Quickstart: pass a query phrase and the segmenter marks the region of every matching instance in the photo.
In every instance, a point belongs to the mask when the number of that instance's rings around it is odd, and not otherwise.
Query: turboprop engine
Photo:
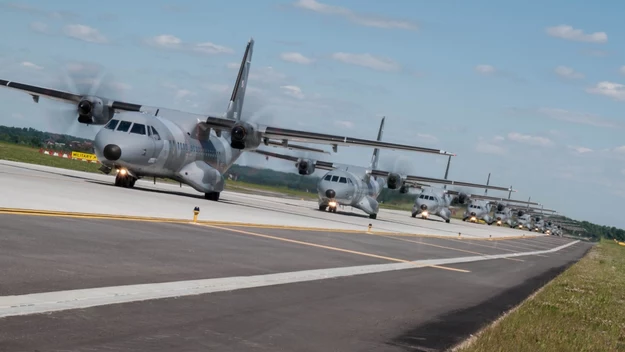
[[[298,169],[298,173],[301,175],[311,175],[315,170],[315,161],[310,159],[299,159],[295,164],[296,168]]]
[[[394,190],[399,189],[401,193],[405,193],[407,192],[407,188],[405,185],[405,178],[400,175],[401,174],[394,173],[390,173],[388,177],[387,178],[387,187]]]
[[[100,98],[91,96],[85,96],[77,105],[78,122],[84,124],[105,125],[113,116],[114,110],[109,108]]]
[[[253,149],[257,148],[260,144],[262,140],[262,135],[258,129],[257,125],[246,122],[237,122],[231,131],[231,147],[235,149],[244,150]]]

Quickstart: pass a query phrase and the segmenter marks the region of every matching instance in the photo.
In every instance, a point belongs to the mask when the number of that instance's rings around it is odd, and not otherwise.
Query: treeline
[[[4,142],[40,148],[44,148],[53,150],[69,152],[72,151],[78,151],[92,153],[93,151],[92,141],[88,139],[67,135],[44,132],[31,128],[22,128],[16,127],[0,126],[0,142]]]
[[[608,239],[615,239],[621,241],[625,241],[625,230],[614,227],[605,226],[601,225],[594,224],[586,221],[579,222],[579,226],[585,230],[582,234],[586,237],[591,237],[594,239],[599,239],[600,237]]]

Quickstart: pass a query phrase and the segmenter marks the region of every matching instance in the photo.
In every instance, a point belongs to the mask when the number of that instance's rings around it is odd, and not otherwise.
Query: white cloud
[[[503,141],[506,139],[502,136],[495,136],[494,139],[494,141],[499,142]]]
[[[29,26],[31,30],[41,33],[48,33],[48,26],[46,23],[40,22],[32,22]]]
[[[175,99],[180,100],[192,96],[197,94],[187,89],[178,89],[175,94]]]
[[[255,81],[266,83],[270,83],[281,82],[286,79],[286,75],[270,66],[260,67],[254,70],[251,70],[249,74],[249,79]]]
[[[192,49],[198,52],[203,53],[211,55],[220,54],[231,54],[235,51],[231,48],[219,45],[209,42],[203,42],[205,43],[200,43],[195,45]]]
[[[625,154],[625,145],[623,146],[617,147],[613,149],[613,152],[618,153]]]
[[[344,63],[349,64],[360,66],[376,70],[383,71],[398,71],[401,67],[398,63],[388,58],[377,57],[367,53],[363,54],[356,54],[350,53],[338,52],[331,55],[333,59]]]
[[[571,149],[576,152],[580,154],[583,154],[593,152],[593,150],[589,148],[585,147],[575,146],[568,146],[569,149]]]
[[[288,52],[280,54],[280,58],[284,61],[306,65],[311,63],[315,61],[314,60],[303,55],[303,54],[296,52]]]
[[[619,72],[624,75],[625,75],[625,65],[620,67]]]
[[[326,15],[340,16],[354,23],[364,26],[391,29],[391,28],[409,30],[418,30],[418,25],[412,21],[379,17],[380,16],[371,16],[357,13],[347,8],[329,5],[321,3],[315,0],[299,0],[294,3],[294,6],[307,10]]]
[[[339,120],[335,120],[334,123],[335,125],[343,127],[350,129],[351,129],[354,127],[354,123],[350,121]]]
[[[475,148],[476,151],[480,153],[498,155],[505,155],[508,151],[503,147],[494,143],[489,142],[484,140],[479,140]]]
[[[589,34],[584,33],[584,31],[580,29],[575,29],[571,26],[567,25],[558,25],[560,26],[548,27],[545,32],[550,36],[567,40],[584,42],[599,43],[606,43],[608,40],[607,34],[604,32],[596,32]]]
[[[554,69],[555,73],[561,77],[571,79],[580,79],[585,77],[582,73],[578,72],[573,69],[569,67],[563,66],[559,66]]]
[[[508,133],[508,139],[514,141],[530,145],[541,146],[551,146],[555,143],[549,139],[545,137],[526,135],[521,134],[516,132]]]
[[[590,125],[598,127],[605,127],[610,128],[619,126],[616,122],[608,120],[597,115],[588,113],[568,111],[568,110],[556,108],[550,108],[542,107],[537,110],[538,113],[557,120],[575,123]]]
[[[292,85],[281,86],[282,89],[284,94],[293,97],[297,99],[303,99],[304,95],[300,87]]]
[[[625,101],[625,85],[617,83],[607,81],[603,81],[598,83],[593,87],[585,89],[587,93],[594,94],[603,95],[619,101]]]
[[[227,63],[226,66],[229,69],[239,69],[241,65],[239,64],[241,63],[233,62],[229,62],[231,63]]]
[[[147,39],[147,43],[153,46],[165,48],[178,48],[182,44],[182,40],[177,37],[172,35],[164,34],[165,35],[160,35]]]
[[[31,62],[25,61],[20,64],[24,67],[26,67],[32,69],[38,70],[42,70],[43,68],[44,67],[35,64]]]
[[[196,43],[187,43],[178,37],[170,34],[164,34],[146,39],[145,43],[153,47],[162,49],[173,50],[180,50],[210,55],[226,54],[230,54],[234,53],[234,49],[210,42]],[[237,68],[240,66],[237,63]]]
[[[117,90],[125,90],[123,91],[129,90],[133,87],[132,86],[126,83],[125,83],[117,81],[115,82],[111,82],[109,85],[113,88]]]
[[[496,70],[493,66],[485,64],[482,64],[478,65],[473,69],[477,72],[481,74],[492,74],[496,72]]]
[[[64,34],[72,38],[88,42],[95,43],[107,43],[109,40],[96,29],[85,25],[77,24],[69,25],[64,27]]]

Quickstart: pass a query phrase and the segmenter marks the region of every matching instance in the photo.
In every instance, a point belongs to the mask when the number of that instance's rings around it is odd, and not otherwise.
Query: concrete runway
[[[409,212],[382,209],[375,220],[369,219],[367,215],[359,210],[350,208],[340,209],[336,214],[318,211],[317,202],[229,192],[223,192],[219,202],[207,201],[203,195],[189,187],[163,183],[153,184],[152,180],[139,180],[133,189],[114,187],[114,176],[87,173],[22,163],[0,160],[0,208],[44,209],[49,210],[187,219],[191,219],[193,208],[199,206],[201,210],[198,220],[235,222],[270,225],[278,225],[346,230],[364,230],[371,223],[374,230],[402,233],[457,237],[459,233],[464,237],[475,238],[492,238],[526,235],[543,235],[509,228],[467,223],[454,219],[448,224],[437,218],[426,220],[411,218]]]
[[[382,210],[375,221],[357,210],[345,209],[336,214],[317,211],[316,202],[225,192],[219,202],[204,200],[203,195],[186,186],[138,181],[134,189],[113,187],[113,177],[0,160],[0,332],[0,351],[147,351],[249,351],[439,351],[455,345],[514,306],[584,255],[591,245],[574,240],[452,220],[452,224],[410,218],[408,212]],[[191,223],[193,207],[200,206],[199,223]],[[19,209],[47,210],[33,215]],[[374,231],[366,232],[371,222]]]
[[[5,351],[173,351],[219,350],[231,351],[439,351],[456,344],[519,302],[582,256],[591,246],[586,243],[550,236],[492,241],[403,235],[379,235],[362,232],[319,231],[139,221],[0,214],[0,342],[0,350]]]

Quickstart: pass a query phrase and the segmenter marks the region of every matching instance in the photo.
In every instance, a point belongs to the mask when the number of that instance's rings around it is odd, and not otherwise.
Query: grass
[[[516,351],[520,352],[551,351],[625,351],[625,274],[625,247],[610,240],[601,240],[587,255],[547,285],[534,296],[523,303],[515,310],[497,323],[483,331],[470,345],[456,350],[463,352],[486,351]]]

